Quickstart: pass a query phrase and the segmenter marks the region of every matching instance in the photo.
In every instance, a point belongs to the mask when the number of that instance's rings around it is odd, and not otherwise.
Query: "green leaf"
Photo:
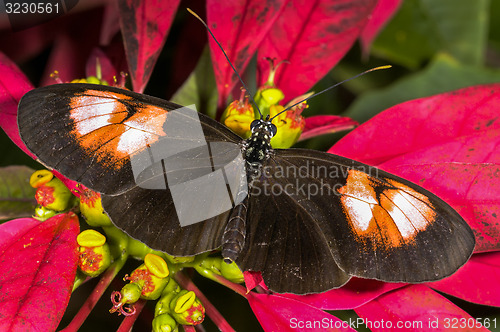
[[[490,28],[489,39],[489,53],[495,54],[494,59],[496,60],[496,64],[498,64],[498,54],[500,51],[500,20],[497,19],[500,17],[500,1],[491,1],[490,6],[489,15]],[[492,57],[492,54],[489,54],[489,57]]]
[[[214,74],[212,64],[208,47],[205,47],[195,69],[188,78],[171,99],[172,102],[187,106],[193,104],[195,104],[199,112],[206,114],[214,118],[216,113],[217,96],[217,92]]]
[[[0,220],[5,220],[32,216],[36,205],[35,194],[35,189],[30,186],[29,179],[34,170],[25,166],[9,166],[0,168]]]
[[[474,1],[466,0],[405,0],[399,11],[379,36],[373,46],[373,53],[383,57],[392,62],[411,68],[416,68],[423,62],[431,58],[437,53],[447,53],[462,63],[470,65],[478,65],[483,64],[487,43],[489,20],[489,0],[478,0]]]
[[[469,86],[480,84],[494,83],[500,81],[500,70],[495,70],[473,66],[466,66],[462,65],[452,58],[447,55],[441,54],[432,61],[427,68],[417,73],[405,77],[383,89],[367,93],[359,97],[348,109],[344,115],[350,117],[359,122],[364,122],[380,112],[392,106],[409,100],[454,90]]]

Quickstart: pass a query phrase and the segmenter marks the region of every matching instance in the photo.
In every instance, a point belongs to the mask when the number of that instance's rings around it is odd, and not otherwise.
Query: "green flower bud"
[[[254,98],[257,105],[261,111],[264,116],[270,114],[270,106],[277,105],[280,101],[284,99],[284,93],[279,89],[272,86],[264,85],[258,89],[257,93]]]
[[[52,210],[40,205],[38,205],[35,209],[35,218],[41,221],[44,221],[52,217],[57,214],[57,211]]]
[[[204,319],[205,313],[205,309],[199,300],[196,296],[194,292],[185,290],[181,290],[171,301],[170,306],[171,314],[179,324],[186,325],[196,325],[201,323]]]
[[[154,318],[152,324],[152,328],[153,332],[171,332],[178,331],[178,324],[174,318],[165,312],[164,314],[159,315]]]
[[[77,240],[79,246],[79,257],[78,266],[83,273],[89,276],[93,277],[97,276],[107,269],[111,263],[111,255],[109,251],[109,247],[106,242],[106,238],[98,232],[93,230],[85,230],[78,235]]]
[[[113,305],[109,312],[112,313],[119,311],[119,314],[122,314],[126,316],[129,316],[134,314],[136,310],[133,305],[129,306],[139,300],[141,294],[141,290],[140,286],[134,283],[129,283],[124,286],[120,292],[112,292],[111,298]]]
[[[130,304],[134,303],[138,301],[141,295],[141,289],[139,285],[135,283],[127,283],[122,289],[120,293],[122,294],[122,298],[121,302]]]
[[[244,97],[244,89],[241,96],[240,100],[236,100],[231,103],[225,110],[221,118],[221,122],[223,123],[234,132],[244,138],[249,138],[251,133],[250,128],[251,122],[255,119],[255,115],[253,107],[248,103],[248,97]]]
[[[168,277],[169,271],[166,262],[159,256],[152,254],[148,254],[145,258],[145,263],[140,266],[135,270],[132,273],[127,279],[132,283],[138,284],[142,291],[141,294],[141,298],[149,300],[154,300],[159,298],[169,279]]]
[[[111,221],[107,214],[104,211],[102,204],[101,197],[100,193],[91,190],[84,187],[85,186],[79,185],[80,199],[80,210],[86,221],[90,226],[95,227],[109,226],[112,225]]]
[[[68,188],[48,170],[40,170],[34,172],[30,178],[30,185],[34,188],[36,188],[35,198],[40,205],[55,211],[63,211],[69,209],[74,197]]]

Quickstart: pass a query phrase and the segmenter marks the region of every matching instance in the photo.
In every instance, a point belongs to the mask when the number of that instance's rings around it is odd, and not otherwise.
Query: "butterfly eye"
[[[269,131],[271,135],[271,137],[274,137],[275,136],[277,132],[277,128],[276,125],[275,125],[271,123],[268,128],[269,128]]]
[[[250,125],[250,128],[253,133],[254,131],[259,125],[261,121],[262,120],[255,119],[257,120],[253,120]]]

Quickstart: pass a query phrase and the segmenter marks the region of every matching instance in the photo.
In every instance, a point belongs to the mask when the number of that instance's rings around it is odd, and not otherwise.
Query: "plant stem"
[[[133,315],[129,316],[126,316],[123,320],[116,332],[130,332],[135,322],[139,316],[147,302],[146,300],[141,299],[135,303],[134,304],[135,309],[136,311]]]
[[[107,288],[123,266],[127,258],[126,254],[123,258],[116,261],[111,265],[101,277],[98,283],[78,312],[74,317],[67,327],[60,331],[63,332],[76,332],[80,328]]]

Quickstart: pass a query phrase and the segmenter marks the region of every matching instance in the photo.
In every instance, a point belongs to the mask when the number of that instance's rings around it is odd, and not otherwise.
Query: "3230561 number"
[[[44,2],[33,3],[23,2],[22,3],[18,2],[10,3],[12,2],[5,2],[6,14],[50,14],[54,13],[55,14],[59,14],[60,6],[58,2],[51,3],[51,2],[44,3]]]
[[[444,329],[460,329],[479,328],[483,327],[488,329],[491,328],[496,328],[497,324],[497,319],[495,318],[459,318],[453,317],[455,318],[444,318]]]

